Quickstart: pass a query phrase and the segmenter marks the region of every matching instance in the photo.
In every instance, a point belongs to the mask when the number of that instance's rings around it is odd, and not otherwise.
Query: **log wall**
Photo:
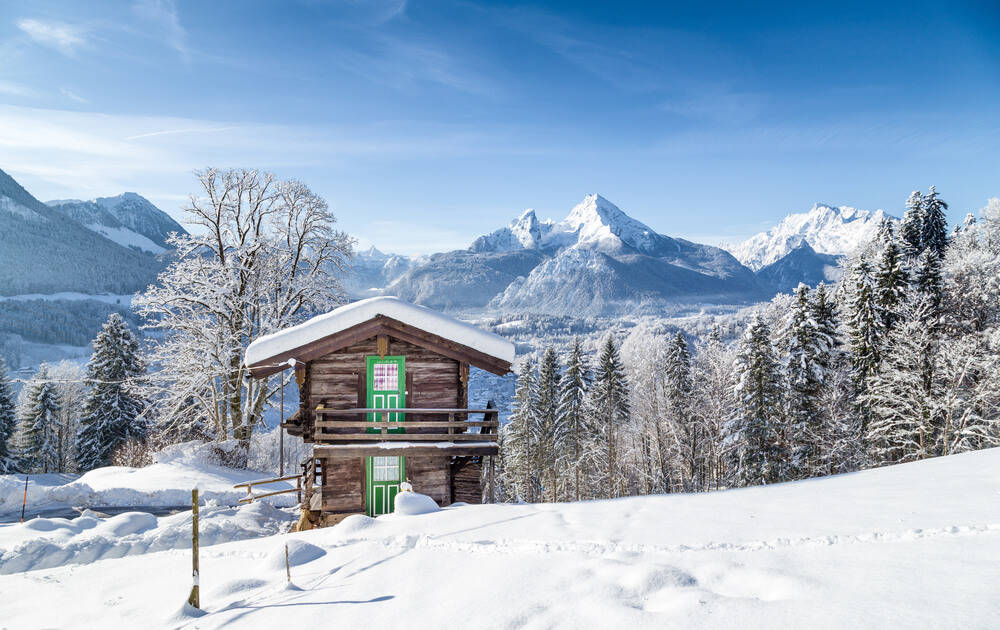
[[[306,435],[317,444],[324,443],[323,435],[331,429],[316,430],[314,409],[319,403],[328,408],[366,407],[366,357],[377,354],[376,338],[372,337],[309,362],[300,400]],[[389,336],[388,356],[405,356],[407,388],[406,408],[468,408],[467,380],[469,366],[429,350]],[[430,496],[442,506],[458,501],[481,503],[478,464],[468,464],[460,471],[458,487],[453,473],[452,456],[437,457],[406,457],[405,474],[416,491]],[[328,458],[323,459],[323,489],[322,512],[332,514],[365,513],[365,458]],[[405,419],[414,422],[447,420],[447,416],[408,414]],[[407,427],[407,433],[440,433],[441,429],[430,428],[424,431]],[[364,420],[364,417],[325,416],[337,420]],[[356,428],[345,432],[357,432]]]

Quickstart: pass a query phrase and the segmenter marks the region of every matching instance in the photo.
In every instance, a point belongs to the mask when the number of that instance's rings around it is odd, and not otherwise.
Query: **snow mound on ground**
[[[407,515],[417,515],[439,511],[441,509],[432,498],[426,495],[414,492],[399,492],[395,498],[395,513]]]
[[[286,566],[286,545],[288,556],[288,565],[293,567],[306,564],[324,556],[326,552],[323,548],[297,539],[291,539],[273,549],[265,562],[266,567],[276,571],[284,571]]]
[[[38,518],[0,528],[0,575],[72,564],[85,564],[102,559],[123,557],[170,549],[189,549],[191,545],[191,512],[184,512],[160,518],[141,512],[128,512],[105,519],[84,516],[74,519],[52,518]],[[284,533],[295,520],[295,514],[261,502],[235,508],[220,506],[205,506],[199,512],[199,537],[201,546],[210,546],[233,541]],[[282,568],[284,563],[282,547]]]
[[[358,532],[369,529],[377,523],[375,519],[362,514],[354,514],[343,519],[340,523],[335,526],[337,531],[341,533],[349,533]]]

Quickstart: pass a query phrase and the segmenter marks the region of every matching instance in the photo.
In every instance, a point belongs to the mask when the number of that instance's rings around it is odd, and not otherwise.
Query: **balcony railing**
[[[443,408],[362,408],[334,409],[318,406],[315,410],[316,441],[344,443],[395,441],[416,442],[420,441],[485,442],[496,442],[498,426],[498,409],[489,407],[485,409]],[[394,421],[388,420],[389,414],[403,414],[407,416],[445,416],[447,420],[408,420]],[[378,420],[368,421],[327,419],[339,416],[358,416],[364,414],[373,414]],[[458,420],[470,414],[483,414],[483,421]],[[404,433],[392,433],[388,431],[402,429]],[[469,432],[474,428],[478,428],[478,432]],[[378,432],[369,432],[374,428]]]

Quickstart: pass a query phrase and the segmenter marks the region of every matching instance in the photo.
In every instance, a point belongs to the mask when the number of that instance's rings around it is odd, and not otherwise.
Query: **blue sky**
[[[462,247],[532,206],[543,217],[561,218],[586,194],[597,191],[658,231],[704,242],[738,241],[817,201],[899,212],[910,190],[936,185],[958,219],[1000,193],[1000,8],[994,3],[783,3],[762,7],[754,3],[492,3],[389,0],[192,2],[0,2],[0,166],[43,200],[139,192],[179,219],[182,202],[196,188],[191,170],[209,165],[260,167],[303,180],[329,200],[344,229],[382,250],[415,253]]]

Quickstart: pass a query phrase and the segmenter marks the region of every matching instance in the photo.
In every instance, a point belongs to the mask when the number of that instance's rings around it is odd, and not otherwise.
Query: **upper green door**
[[[368,356],[366,360],[367,386],[367,407],[374,409],[396,409],[405,407],[405,356],[388,356],[384,357]],[[372,422],[386,420],[393,422],[400,422],[405,418],[403,413],[394,412],[385,414],[368,413],[368,420]],[[401,428],[388,429],[390,433],[401,433],[405,431]],[[370,428],[368,432],[382,432],[378,428]]]

